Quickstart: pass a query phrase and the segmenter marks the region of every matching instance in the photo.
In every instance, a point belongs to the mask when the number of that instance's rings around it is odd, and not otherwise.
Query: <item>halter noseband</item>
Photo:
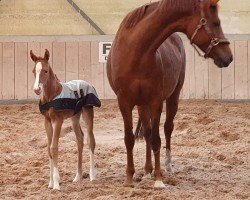
[[[203,6],[201,6],[202,13],[202,17],[199,24],[198,25],[193,34],[190,41],[191,43],[191,44],[197,52],[199,56],[206,58],[207,58],[213,47],[214,47],[220,44],[220,43],[225,44],[230,44],[229,40],[226,38],[219,38],[211,36],[212,35],[208,33],[212,32],[210,31],[208,26],[206,26],[207,24],[207,19],[204,17]],[[205,54],[202,54],[198,48],[194,43],[194,39],[196,36],[199,30],[203,28],[204,27],[206,31],[209,35],[211,38],[210,44],[209,45],[205,52]]]

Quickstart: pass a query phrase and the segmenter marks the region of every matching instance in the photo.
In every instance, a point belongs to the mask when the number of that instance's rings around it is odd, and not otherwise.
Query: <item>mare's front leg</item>
[[[47,146],[49,158],[50,166],[50,179],[49,183],[48,188],[53,188],[54,185],[53,180],[53,172],[54,164],[53,166],[52,156],[50,151],[51,143],[52,143],[53,129],[51,122],[51,120],[47,118],[45,118],[45,128],[47,136],[48,143]]]
[[[126,171],[127,175],[126,180],[124,184],[124,186],[129,187],[133,186],[133,176],[135,171],[133,157],[133,149],[135,142],[135,138],[133,132],[132,112],[133,106],[132,106],[125,100],[123,99],[127,99],[121,96],[120,99],[118,95],[118,101],[120,110],[124,121],[125,137],[124,139],[127,152],[127,169]]]
[[[58,143],[60,135],[62,125],[63,121],[64,120],[58,117],[54,120],[52,126],[53,124],[53,133],[52,142],[50,148],[50,152],[52,157],[53,163],[53,180],[54,182],[53,189],[60,190],[60,188],[59,184],[60,178],[58,168]]]
[[[71,118],[72,122],[72,126],[76,136],[77,141],[78,155],[78,159],[77,172],[75,177],[73,181],[73,182],[77,182],[82,180],[82,160],[83,144],[84,136],[80,126],[80,121],[79,123],[81,113],[78,113]]]

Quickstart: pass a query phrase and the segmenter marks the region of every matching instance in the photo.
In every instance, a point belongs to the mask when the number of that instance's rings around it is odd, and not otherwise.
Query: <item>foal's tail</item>
[[[139,118],[136,129],[134,134],[135,136],[135,138],[136,140],[143,139],[143,136],[142,123],[140,119],[141,118]]]

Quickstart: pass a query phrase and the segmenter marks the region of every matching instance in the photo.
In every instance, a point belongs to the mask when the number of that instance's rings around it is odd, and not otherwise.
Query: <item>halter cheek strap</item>
[[[214,47],[220,44],[230,44],[229,40],[226,38],[220,38],[214,37],[211,31],[207,25],[207,19],[205,18],[205,14],[203,9],[204,7],[204,2],[201,0],[200,0],[201,2],[200,7],[201,5],[201,18],[200,22],[197,26],[190,40],[191,44],[197,52],[199,56],[206,58],[208,57],[210,53],[213,48]],[[205,54],[202,53],[199,49],[194,43],[194,39],[199,31],[200,30],[202,29],[203,27],[207,33],[211,39],[210,38],[210,43],[205,52]]]

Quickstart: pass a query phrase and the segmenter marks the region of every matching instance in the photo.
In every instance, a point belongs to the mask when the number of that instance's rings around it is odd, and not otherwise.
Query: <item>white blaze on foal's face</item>
[[[41,88],[39,86],[40,80],[40,76],[42,69],[42,64],[41,62],[37,62],[35,68],[35,82],[33,88],[35,92],[35,93],[39,95],[41,92]]]

